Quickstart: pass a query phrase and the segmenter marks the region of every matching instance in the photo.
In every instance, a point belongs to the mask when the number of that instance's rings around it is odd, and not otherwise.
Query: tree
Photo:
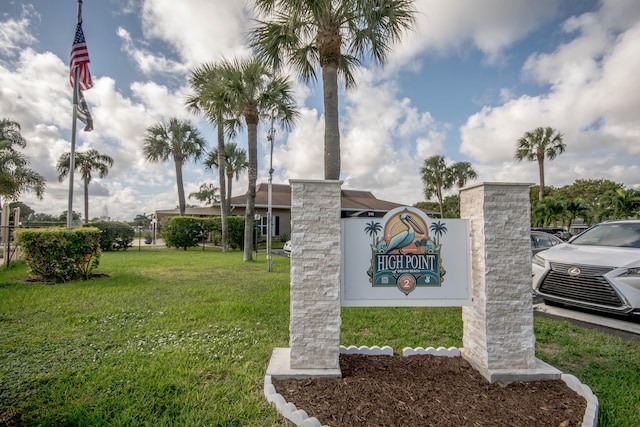
[[[145,229],[149,227],[153,219],[153,214],[148,214],[145,213],[141,214],[137,214],[135,218],[133,220],[133,225],[137,227],[140,227]]]
[[[113,166],[113,160],[110,156],[99,153],[96,149],[92,149],[85,152],[76,152],[74,160],[74,170],[80,170],[84,185],[84,206],[85,224],[89,222],[88,186],[92,179],[92,172],[97,171],[100,178],[108,176],[109,168]],[[57,164],[58,178],[61,183],[70,172],[70,153],[63,153],[58,160]]]
[[[623,184],[604,179],[578,179],[573,184],[564,186],[556,190],[554,194],[564,199],[580,199],[587,209],[587,212],[583,218],[587,224],[591,224],[595,220],[606,217],[607,213],[603,211],[607,210],[610,202],[607,195],[615,192],[619,189],[624,189]]]
[[[458,187],[461,188],[465,186],[468,180],[472,180],[477,178],[477,173],[476,171],[469,162],[458,162],[451,166],[451,172]]]
[[[566,224],[566,228],[568,232],[571,228],[572,222],[579,218],[581,218],[587,222],[589,211],[586,205],[578,198],[574,199],[565,199],[563,202]]]
[[[199,191],[190,193],[188,197],[190,198],[194,198],[199,201],[205,203],[205,205],[211,205],[219,201],[218,188],[211,183],[204,183],[199,187]]]
[[[187,98],[186,105],[188,110],[197,114],[203,113],[217,128],[217,164],[223,165],[218,170],[218,174],[220,189],[220,202],[222,237],[221,245],[223,253],[228,250],[228,227],[229,203],[227,199],[225,177],[224,149],[225,145],[225,125],[229,134],[234,134],[236,126],[240,126],[233,115],[220,78],[220,70],[217,63],[207,63],[193,70],[188,81],[195,93]]]
[[[376,244],[376,237],[378,233],[382,230],[382,226],[381,223],[372,220],[372,221],[366,224],[364,231],[369,234],[372,238],[372,246],[373,248]]]
[[[30,168],[30,164],[26,156],[16,150],[16,146],[23,148],[26,146],[26,141],[22,136],[20,132],[21,128],[17,122],[7,119],[2,119],[0,122],[0,209],[4,200],[17,200],[22,193],[26,191],[31,191],[35,193],[38,198],[41,198],[45,188],[45,181],[44,177]]]
[[[640,191],[631,189],[627,190],[622,188],[606,193],[604,199],[608,206],[603,211],[603,218],[618,219],[625,219],[637,217],[640,206]]]
[[[158,123],[148,128],[144,137],[143,150],[143,154],[146,160],[153,162],[165,162],[173,159],[175,170],[178,194],[178,201],[180,216],[184,216],[186,204],[185,199],[182,168],[185,163],[191,160],[198,161],[202,155],[206,147],[206,142],[200,135],[199,131],[188,121],[183,121],[176,118],[170,118],[168,123]]]
[[[399,40],[403,30],[411,28],[414,22],[414,0],[380,0],[376,1],[346,0],[339,2],[332,0],[301,1],[295,0],[256,0],[256,9],[272,20],[261,20],[251,36],[253,45],[259,56],[267,61],[276,69],[286,62],[297,71],[304,81],[316,80],[315,68],[319,66],[322,72],[325,124],[324,147],[324,175],[326,180],[339,180],[341,167],[338,110],[338,75],[343,76],[347,89],[356,86],[352,70],[370,56],[375,63],[383,64],[393,44]]]
[[[526,132],[517,142],[515,158],[519,161],[525,160],[532,161],[537,161],[539,172],[539,181],[540,185],[539,196],[539,200],[543,200],[544,196],[544,187],[545,183],[544,176],[544,162],[545,158],[552,160],[558,155],[565,151],[566,146],[563,142],[563,135],[550,127],[539,127],[531,131]]]
[[[443,197],[443,190],[449,189],[453,186],[455,179],[451,169],[446,164],[444,156],[435,155],[426,159],[423,167],[421,170],[422,180],[424,184],[424,192],[427,199],[429,199],[434,195],[436,196],[440,210],[441,219],[444,217]]]
[[[563,221],[565,217],[565,208],[563,205],[562,201],[556,198],[546,197],[543,200],[538,202],[532,213],[532,224],[536,226],[543,226],[547,225],[554,226],[560,221]]]
[[[223,154],[224,168],[226,174],[227,192],[225,209],[227,215],[230,215],[230,202],[232,191],[232,185],[234,174],[236,180],[238,180],[242,172],[248,168],[247,154],[245,149],[238,148],[236,143],[226,143],[224,147],[224,156]],[[211,152],[210,152],[204,162],[205,166],[210,169],[218,168],[219,161],[220,157],[218,148],[216,148]]]
[[[266,117],[268,112],[278,109],[278,121],[288,127],[293,123],[299,114],[295,108],[291,82],[288,78],[275,75],[271,68],[261,61],[255,58],[248,58],[241,60],[223,60],[218,64],[219,86],[233,116],[238,118],[247,127],[248,149],[248,184],[245,222],[244,261],[252,261],[253,231],[258,163],[257,162],[257,127],[261,117]]]

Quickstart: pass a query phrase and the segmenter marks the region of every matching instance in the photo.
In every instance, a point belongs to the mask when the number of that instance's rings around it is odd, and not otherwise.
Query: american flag
[[[71,51],[70,58],[70,82],[72,87],[74,84],[74,80],[75,68],[78,67],[79,89],[86,90],[93,86],[91,75],[88,66],[89,61],[89,56],[82,28],[82,24],[80,21],[77,25],[74,40]]]

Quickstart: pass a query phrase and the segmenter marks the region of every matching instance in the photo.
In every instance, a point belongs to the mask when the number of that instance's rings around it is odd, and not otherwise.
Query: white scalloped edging
[[[355,354],[378,355],[382,355],[393,356],[394,354],[393,349],[389,346],[380,347],[378,346],[369,347],[365,346],[355,347],[357,346],[351,346],[347,347],[340,345],[340,354]]]
[[[299,427],[329,427],[326,425],[322,425],[317,418],[311,417],[302,409],[298,410],[294,404],[286,402],[283,396],[278,393],[272,383],[270,375],[266,375],[264,382],[264,394],[268,402],[274,405],[281,415]],[[566,383],[568,387],[587,400],[587,406],[583,420],[582,427],[596,427],[598,423],[598,400],[589,387],[581,383],[577,377],[569,374],[562,374],[561,379]],[[455,347],[446,348],[442,347],[437,348],[431,347],[424,348],[420,347],[414,349],[410,348],[403,348],[403,357],[418,355],[429,355],[449,357],[459,357],[461,354],[459,349]],[[345,347],[340,345],[340,353],[347,354],[388,355],[393,355],[393,349],[388,346],[380,347],[376,346],[370,347],[365,346],[357,347],[353,346]]]
[[[578,378],[570,374],[562,374],[561,378],[567,385],[571,389],[584,398],[587,402],[587,406],[583,420],[582,427],[595,427],[598,423],[598,413],[599,405],[597,397],[593,393],[590,387],[581,383]]]

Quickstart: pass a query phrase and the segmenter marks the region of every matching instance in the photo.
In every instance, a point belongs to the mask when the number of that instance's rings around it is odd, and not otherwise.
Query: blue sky
[[[340,93],[343,188],[370,190],[379,198],[409,204],[424,200],[419,170],[427,156],[442,154],[451,162],[470,161],[480,174],[477,181],[538,183],[537,165],[513,160],[516,139],[538,126],[552,126],[563,133],[567,151],[555,160],[546,163],[546,184],[560,186],[573,183],[576,179],[607,178],[640,190],[640,3],[636,0],[513,0],[457,1],[417,0],[417,26],[394,49],[383,69],[365,68],[357,73],[357,89]],[[177,197],[173,164],[147,164],[140,153],[145,128],[173,116],[194,121],[212,147],[216,131],[202,118],[189,115],[183,107],[189,71],[202,63],[249,54],[245,36],[253,24],[248,0],[84,0],[83,25],[91,59],[90,68],[96,85],[85,93],[96,125],[93,133],[78,132],[78,150],[95,149],[114,158],[115,164],[105,179],[94,178],[90,186],[90,217],[106,216],[119,220],[131,220],[136,214],[176,207]],[[43,201],[27,193],[21,200],[40,212],[58,214],[67,209],[68,181],[58,182],[54,164],[62,153],[70,151],[71,123],[71,89],[68,84],[68,59],[75,28],[77,2],[73,0],[38,0],[30,1],[4,1],[0,7],[0,116],[18,121],[29,146],[24,150],[33,168],[47,178],[47,186]],[[320,83],[305,85],[296,80],[296,97],[302,118],[289,133],[277,128],[274,155],[274,182],[285,183],[291,178],[322,179],[323,112]],[[185,168],[185,193],[195,192],[203,182],[216,182],[215,175],[192,163]],[[266,126],[259,127],[259,181],[266,182],[268,168]],[[82,185],[76,178],[74,210],[82,212]],[[246,192],[246,174],[233,184],[234,194]],[[241,147],[247,147],[244,133],[235,139]]]

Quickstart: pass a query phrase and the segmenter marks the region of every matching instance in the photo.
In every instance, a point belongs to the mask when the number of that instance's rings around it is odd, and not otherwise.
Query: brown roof
[[[357,211],[365,210],[386,212],[404,205],[378,199],[370,191],[350,190],[341,190],[342,200],[342,210]],[[272,184],[272,207],[290,208],[291,204],[291,186],[284,184]],[[268,204],[268,184],[260,183],[256,189],[256,198],[255,205],[266,207]],[[246,194],[237,196],[231,198],[231,205],[242,206],[246,206]]]

